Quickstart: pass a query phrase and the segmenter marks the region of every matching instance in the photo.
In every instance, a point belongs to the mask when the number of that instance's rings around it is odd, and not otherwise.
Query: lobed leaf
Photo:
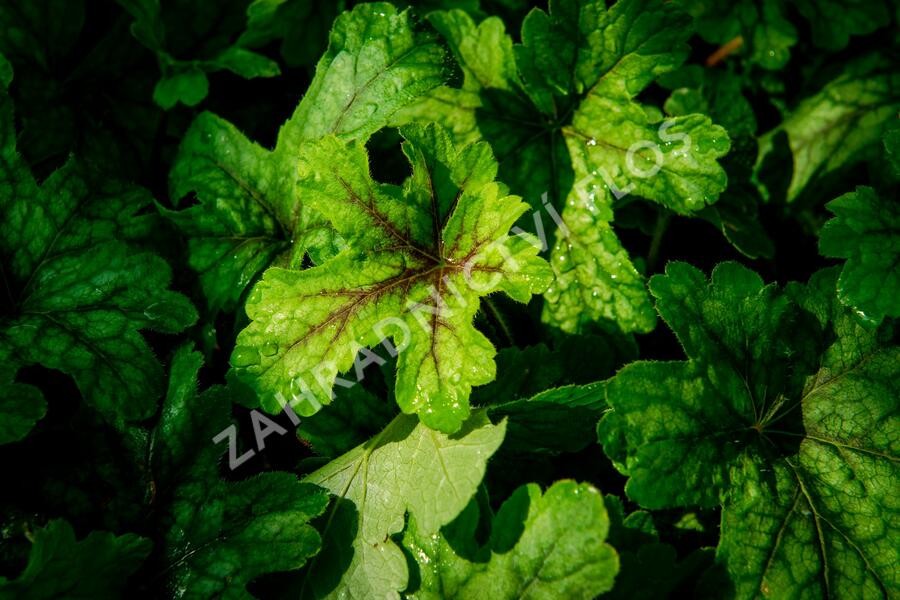
[[[775,128],[759,138],[760,150],[756,170],[765,198],[780,197],[783,192],[787,202],[794,202],[812,185],[828,175],[833,175],[872,155],[887,126],[896,116],[900,102],[900,76],[891,58],[870,53],[849,63],[838,76],[829,82],[817,93],[805,99]],[[793,171],[782,187],[785,153],[793,159]]]
[[[723,504],[722,533],[716,558],[730,573],[737,599],[776,594],[785,596],[886,597],[899,585],[893,564],[899,559],[895,543],[900,517],[893,495],[900,472],[897,441],[900,422],[897,401],[898,348],[884,345],[885,333],[862,328],[834,298],[835,270],[817,273],[806,288],[793,284],[784,292],[763,284],[756,274],[732,263],[718,266],[709,282],[694,268],[674,263],[651,283],[660,312],[679,337],[691,361],[678,363],[635,363],[622,371],[609,383],[607,399],[612,409],[602,420],[598,430],[605,449],[630,478],[625,492],[645,507]],[[815,343],[818,325],[827,331],[823,344]]]
[[[554,484],[542,494],[538,485],[532,484],[520,487],[505,501],[492,521],[490,541],[480,549],[474,539],[479,518],[491,518],[479,513],[479,505],[473,502],[459,518],[437,535],[429,535],[413,517],[404,534],[403,542],[420,570],[418,586],[406,592],[403,597],[414,599],[487,597],[501,599],[593,598],[611,588],[620,563],[615,551],[605,541],[610,526],[602,496],[594,487],[564,479]]]
[[[472,324],[481,296],[500,290],[522,303],[546,287],[551,274],[529,237],[508,235],[509,228],[528,206],[493,180],[497,167],[486,144],[457,148],[441,128],[413,125],[403,129],[405,153],[414,170],[402,187],[377,183],[371,178],[366,150],[357,143],[346,144],[332,137],[303,146],[300,174],[310,206],[327,219],[350,247],[324,264],[304,271],[270,268],[248,298],[246,308],[251,324],[240,333],[231,363],[256,390],[265,408],[276,412],[286,402],[307,416],[331,401],[337,375],[361,364],[356,355],[361,348],[373,348],[390,336],[394,355],[398,353],[396,401],[405,413],[417,413],[425,424],[445,432],[457,431],[469,414],[468,398],[472,387],[493,380],[495,347]],[[370,352],[364,356],[367,363],[385,361]]]
[[[124,592],[129,576],[136,571],[149,554],[152,546],[149,540],[133,534],[116,536],[108,532],[94,531],[80,541],[76,540],[75,533],[71,525],[64,520],[53,520],[46,527],[32,531],[32,545],[26,567],[18,577],[12,580],[0,577],[0,596],[25,600],[73,599],[84,598],[117,597]],[[91,577],[85,577],[85,573],[90,573]]]
[[[306,477],[303,481],[327,488],[335,497],[323,528],[324,548],[307,570],[301,596],[319,598],[398,598],[408,583],[407,565],[403,552],[390,536],[402,532],[407,512],[416,519],[420,531],[427,535],[435,534],[461,512],[472,498],[484,474],[488,458],[497,450],[503,439],[506,424],[491,425],[484,411],[474,412],[458,432],[450,436],[431,430],[413,417],[399,415],[377,436]]]
[[[156,55],[163,74],[153,90],[153,99],[163,110],[169,110],[179,103],[194,107],[206,98],[209,88],[207,73],[226,70],[246,79],[258,77],[272,77],[280,74],[280,69],[276,63],[263,55],[244,48],[236,43],[228,44],[221,39],[232,35],[228,21],[222,18],[214,18],[215,13],[211,12],[203,17],[197,19],[196,11],[201,8],[191,3],[166,3],[166,10],[170,18],[165,19],[159,0],[116,0],[134,19],[130,32],[139,42]],[[182,21],[189,16],[193,27],[200,25],[199,29],[190,30],[190,44],[178,39],[180,32],[167,31],[167,24]],[[189,46],[194,56],[187,58],[178,58]]]
[[[163,513],[162,522],[166,528],[162,558],[165,567],[162,573],[174,598],[252,598],[245,586],[261,574],[298,569],[321,548],[321,538],[308,522],[323,512],[327,505],[327,496],[317,487],[299,482],[294,474],[270,471],[239,482],[226,482],[219,473],[218,460],[223,448],[212,439],[229,425],[230,392],[224,388],[213,388],[201,394],[196,393],[196,379],[202,360],[199,354],[183,346],[173,359],[168,393],[160,421],[154,431],[149,464],[154,477],[155,503]]]
[[[838,282],[838,296],[844,305],[854,308],[859,316],[878,326],[885,317],[900,317],[900,208],[897,203],[880,198],[872,188],[861,187],[830,202],[825,206],[836,216],[824,225],[820,233],[819,247],[822,254],[830,257],[847,259]]]
[[[4,282],[3,312],[0,316],[0,356],[9,358],[4,376],[11,379],[20,366],[39,364],[72,375],[87,402],[113,424],[150,417],[163,390],[162,368],[139,332],[142,328],[168,333],[179,332],[196,320],[196,312],[186,298],[168,290],[172,271],[160,257],[140,250],[132,242],[146,231],[147,221],[139,212],[151,203],[149,194],[140,188],[94,175],[73,159],[39,186],[16,149],[11,100],[5,90],[0,90],[0,269]],[[43,411],[43,401],[33,387],[18,385],[10,388],[3,404],[18,413],[12,417],[15,429],[7,439],[20,438]],[[32,408],[24,405],[25,398],[37,402]]]
[[[184,137],[170,174],[170,196],[177,202],[193,193],[199,204],[179,211],[162,210],[189,238],[190,266],[199,272],[210,310],[234,310],[250,285],[272,264],[300,267],[307,252],[317,265],[338,252],[338,242],[328,222],[305,205],[303,189],[297,185],[297,161],[305,143],[327,135],[363,142],[384,126],[397,110],[442,82],[445,76],[444,51],[432,36],[415,26],[408,11],[400,12],[385,2],[360,5],[336,19],[327,52],[319,61],[313,81],[293,115],[281,129],[275,149],[270,151],[252,142],[227,121],[208,113],[200,114]]]
[[[440,88],[402,114],[404,119],[439,120],[460,140],[484,139],[491,143],[500,164],[500,177],[531,204],[538,233],[548,232],[556,283],[545,293],[544,322],[568,332],[580,331],[593,321],[608,319],[626,332],[652,330],[656,320],[641,276],[611,228],[614,201],[632,193],[684,214],[693,214],[717,199],[727,180],[716,160],[727,152],[729,144],[727,133],[698,113],[665,120],[660,111],[637,102],[634,98],[660,75],[677,67],[688,56],[685,41],[690,35],[689,17],[670,4],[655,1],[627,0],[606,8],[604,2],[551,2],[549,13],[534,8],[522,23],[522,44],[514,45],[498,19],[488,18],[478,25],[463,11],[434,12],[428,18],[446,39],[465,75],[461,89]],[[531,227],[529,218],[521,226]]]

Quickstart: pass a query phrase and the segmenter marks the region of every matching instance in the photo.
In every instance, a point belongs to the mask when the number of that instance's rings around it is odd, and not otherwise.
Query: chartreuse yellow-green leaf
[[[521,303],[545,289],[552,276],[546,262],[536,256],[540,246],[528,234],[509,235],[510,227],[528,206],[495,180],[497,165],[486,143],[457,147],[441,127],[412,125],[402,129],[403,149],[412,166],[412,174],[401,186],[377,183],[371,178],[366,148],[358,142],[345,143],[332,136],[302,146],[299,172],[308,205],[327,219],[349,247],[321,265],[303,271],[271,267],[249,295],[245,309],[252,322],[240,333],[231,361],[239,376],[253,386],[266,410],[276,411],[287,401],[307,416],[331,401],[336,375],[352,368],[360,348],[376,348],[386,337],[394,340],[389,349],[398,352],[396,400],[403,412],[418,415],[426,425],[452,434],[468,416],[471,387],[489,382],[495,377],[494,346],[472,324],[481,296],[502,291]],[[366,355],[367,362],[382,360]]]
[[[178,332],[194,322],[196,314],[186,297],[168,290],[172,271],[160,257],[140,249],[132,242],[146,234],[153,220],[139,213],[152,202],[149,193],[139,187],[93,176],[73,158],[39,185],[16,149],[12,102],[4,86],[0,87],[0,295],[0,379],[4,388],[0,395],[0,414],[4,415],[0,443],[21,439],[44,413],[44,401],[36,387],[12,383],[20,367],[37,364],[72,375],[86,402],[114,425],[151,416],[164,389],[162,368],[139,331],[145,329],[168,333]],[[3,86],[11,75],[3,75]]]
[[[445,52],[434,36],[415,24],[407,11],[400,12],[388,3],[371,3],[358,6],[336,19],[327,51],[320,60],[313,80],[292,116],[281,129],[274,151],[248,140],[235,126],[208,112],[199,116],[185,135],[170,173],[170,196],[177,202],[193,193],[200,203],[179,211],[163,211],[188,237],[191,267],[198,271],[210,309],[234,309],[246,290],[265,268],[272,264],[300,266],[307,251],[316,264],[337,252],[333,233],[327,221],[304,207],[303,190],[296,185],[297,163],[302,143],[332,134],[343,140],[365,140],[385,125],[397,110],[444,81],[446,75]]]
[[[543,495],[538,484],[528,484],[517,489],[491,519],[490,508],[473,501],[460,516],[437,535],[432,535],[422,528],[416,516],[412,516],[403,537],[403,542],[419,571],[416,585],[405,592],[404,598],[419,600],[486,598],[501,600],[568,598],[589,600],[611,589],[619,566],[618,556],[613,548],[605,542],[610,524],[603,497],[596,488],[569,480],[556,482]],[[490,522],[490,540],[480,547],[475,536],[481,520]]]
[[[715,201],[727,183],[725,173],[716,161],[729,150],[727,132],[698,113],[667,119],[657,107],[644,105],[635,98],[660,75],[678,67],[689,54],[685,42],[691,34],[690,18],[672,4],[656,0],[623,0],[607,8],[603,1],[552,0],[548,11],[533,9],[523,21],[520,44],[514,44],[500,19],[492,16],[478,24],[462,10],[431,13],[429,19],[447,41],[464,73],[462,88],[440,87],[401,114],[403,119],[437,120],[452,130],[457,140],[488,140],[498,157],[501,179],[529,202],[536,214],[524,217],[519,226],[535,232],[537,223],[548,235],[556,283],[545,293],[544,322],[568,332],[579,331],[595,320],[609,320],[624,332],[651,331],[657,321],[641,275],[611,227],[614,201],[629,195],[653,201],[679,214],[692,215]]]
[[[773,199],[780,199],[783,193],[788,202],[795,202],[809,189],[820,193],[836,175],[856,163],[871,157],[880,150],[879,145],[883,134],[896,119],[900,104],[900,73],[889,54],[876,52],[864,55],[847,63],[836,77],[794,107],[780,124],[759,138],[759,155],[757,163],[757,173],[763,192]],[[793,172],[785,173],[785,161],[793,163]]]
[[[305,575],[301,598],[396,598],[408,586],[409,576],[407,562],[403,552],[391,537],[403,530],[407,513],[416,519],[418,530],[424,535],[434,535],[461,512],[475,495],[483,477],[488,459],[499,447],[504,437],[505,421],[493,426],[484,410],[472,414],[457,433],[449,435],[433,431],[409,415],[399,415],[377,436],[306,477],[304,481],[326,488],[334,495],[333,503],[323,521],[323,550],[311,563]]]
[[[650,282],[660,313],[679,338],[690,360],[671,363],[638,362],[625,368],[609,383],[607,399],[612,410],[600,421],[599,434],[607,453],[629,478],[626,493],[646,508],[722,504],[722,531],[716,559],[729,572],[736,598],[889,598],[900,588],[899,562],[900,506],[897,501],[900,458],[900,348],[891,344],[891,328],[867,329],[836,299],[836,270],[818,272],[807,285],[791,284],[784,292],[774,285],[764,286],[757,274],[731,262],[715,268],[710,282],[695,268],[676,262]]]

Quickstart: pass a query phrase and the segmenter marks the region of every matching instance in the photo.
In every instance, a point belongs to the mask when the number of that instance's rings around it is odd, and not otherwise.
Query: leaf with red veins
[[[240,377],[254,387],[264,408],[276,412],[288,401],[299,414],[310,415],[332,400],[334,385],[349,386],[361,377],[366,366],[381,362],[388,353],[398,353],[396,400],[405,414],[417,413],[427,426],[449,433],[456,432],[470,413],[469,398],[472,387],[490,382],[495,377],[494,346],[472,324],[482,296],[501,290],[520,303],[545,290],[552,278],[548,263],[538,257],[539,242],[525,235],[510,235],[509,230],[529,206],[518,197],[508,195],[506,186],[494,181],[498,167],[489,147],[482,142],[458,149],[441,127],[414,125],[401,130],[413,174],[400,186],[373,181],[364,145],[329,137],[304,145],[298,174],[309,204],[329,221],[349,246],[321,266],[303,270],[269,268],[249,296],[246,308],[251,323],[240,335],[231,360]],[[350,372],[336,381],[338,373]]]

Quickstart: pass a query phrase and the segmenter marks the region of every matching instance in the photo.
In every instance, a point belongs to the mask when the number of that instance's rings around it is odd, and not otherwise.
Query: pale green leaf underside
[[[305,578],[303,598],[397,598],[408,582],[406,558],[390,536],[403,530],[407,513],[414,516],[421,531],[430,536],[448,523],[469,503],[483,477],[488,459],[501,445],[505,430],[505,422],[492,426],[484,411],[474,413],[459,432],[451,436],[430,429],[413,417],[402,415],[393,420],[381,434],[308,476],[304,481],[324,487],[336,497],[323,530],[324,548],[311,564]],[[352,548],[352,555],[347,555],[347,547]]]

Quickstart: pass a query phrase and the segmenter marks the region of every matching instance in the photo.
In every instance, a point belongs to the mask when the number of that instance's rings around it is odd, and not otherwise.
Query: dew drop
[[[231,357],[231,365],[237,368],[242,368],[260,364],[260,358],[259,353],[255,348],[243,346],[236,347]]]

